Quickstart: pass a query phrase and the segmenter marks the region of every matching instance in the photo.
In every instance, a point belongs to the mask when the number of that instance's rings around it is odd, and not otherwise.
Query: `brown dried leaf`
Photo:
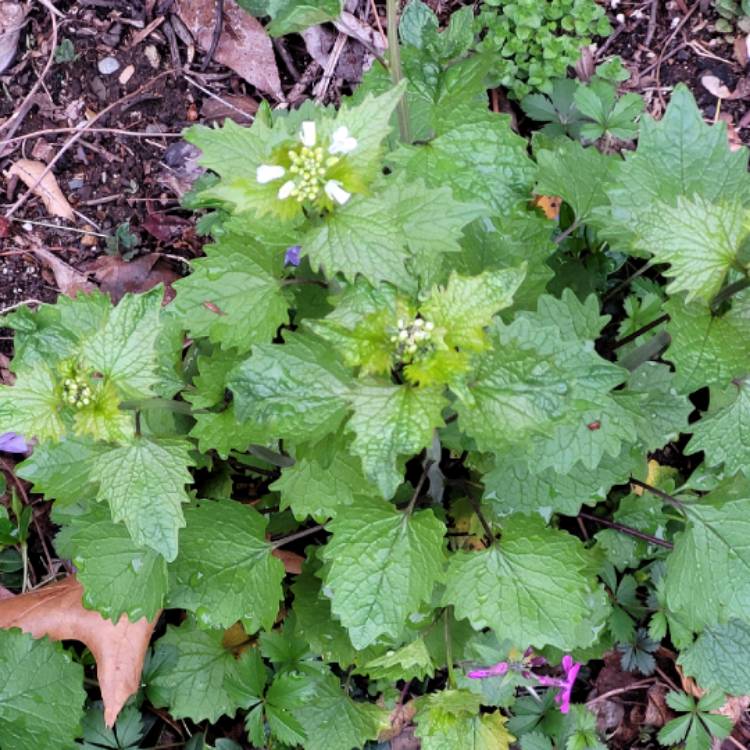
[[[741,34],[734,38],[734,54],[736,59],[743,69],[748,64],[748,57],[749,49],[748,42],[750,41],[750,37]]]
[[[117,303],[126,293],[142,293],[161,283],[167,288],[180,277],[158,254],[152,253],[137,258],[131,261],[125,261],[121,258],[116,256],[101,256],[86,264],[85,268],[87,272],[91,273],[98,283],[102,291],[109,294],[113,302]]]
[[[75,215],[72,208],[60,189],[53,173],[49,172],[40,181],[39,178],[47,167],[43,162],[25,159],[20,159],[13,164],[8,172],[10,176],[16,175],[42,200],[48,213],[68,220],[74,220]]]
[[[89,293],[97,289],[96,285],[92,283],[81,273],[49,251],[44,248],[37,242],[32,248],[32,252],[39,258],[45,262],[52,271],[57,285],[61,292],[67,296],[74,297],[80,292]]]
[[[667,690],[662,684],[656,683],[648,688],[647,695],[647,704],[645,716],[645,723],[655,727],[661,727],[671,719],[673,714],[667,705],[665,698]]]
[[[381,731],[378,740],[381,742],[391,741],[403,733],[406,727],[410,724],[416,713],[416,707],[413,700],[404,704],[398,703],[389,716],[390,727]]]
[[[272,43],[261,23],[239,7],[236,0],[224,0],[224,13],[223,28],[213,57],[216,61],[232,69],[249,83],[261,91],[268,93],[280,100],[284,101],[279,74]],[[179,16],[204,52],[210,48],[215,26],[215,0],[177,0],[176,7]]]
[[[105,708],[105,722],[111,727],[128,698],[138,690],[145,656],[156,620],[149,622],[144,618],[132,624],[124,614],[116,625],[95,612],[87,610],[82,605],[83,589],[73,575],[63,580],[28,593],[0,601],[0,628],[18,627],[38,639],[46,635],[55,640],[76,640],[85,644],[96,658],[98,679]]]
[[[229,118],[240,124],[250,124],[259,106],[257,100],[242,94],[232,95],[223,94],[221,100],[206,97],[201,104],[201,115],[205,121],[223,120]]]
[[[705,75],[701,77],[701,83],[708,92],[719,99],[727,99],[731,97],[731,93],[727,86],[717,77],[712,75]]]
[[[271,554],[281,560],[284,566],[286,573],[296,575],[301,574],[303,565],[305,558],[297,553],[280,549],[274,549]]]

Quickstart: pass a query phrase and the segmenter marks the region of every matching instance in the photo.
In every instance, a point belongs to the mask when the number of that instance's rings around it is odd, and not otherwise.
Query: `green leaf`
[[[281,498],[280,509],[291,508],[296,519],[301,521],[310,516],[319,523],[324,523],[329,517],[335,517],[341,507],[351,504],[355,495],[366,495],[371,493],[371,483],[364,477],[359,459],[340,450],[336,452],[328,465],[317,459],[302,458],[292,466],[283,469],[280,478],[268,488],[280,492]]]
[[[446,330],[445,341],[449,346],[464,349],[480,351],[486,346],[485,328],[489,325],[496,313],[512,305],[514,294],[523,281],[526,274],[525,264],[517,268],[485,272],[473,277],[460,276],[456,273],[452,273],[445,287],[434,290],[422,309],[423,317]]]
[[[96,500],[109,502],[113,522],[123,521],[135,543],[152,548],[170,562],[176,559],[178,530],[186,525],[181,504],[190,501],[184,486],[193,481],[188,467],[194,464],[190,454],[190,443],[177,439],[155,440],[143,437],[135,437],[130,444],[112,448],[97,456],[92,476],[101,483]]]
[[[352,385],[351,376],[340,362],[332,357],[330,349],[321,339],[309,335],[290,334],[283,345],[259,345],[254,347],[252,356],[236,368],[227,383],[234,393],[237,418],[242,422],[248,420],[266,425],[276,435],[301,442],[313,438],[319,439],[339,427],[348,410],[347,398]]]
[[[37,640],[17,629],[0,629],[0,746],[15,750],[69,750],[78,736],[86,695],[82,687],[83,670],[60,645],[45,638]]]
[[[50,499],[55,499],[58,504],[68,505],[96,495],[97,483],[90,478],[96,459],[103,448],[89,439],[69,437],[59,443],[43,442],[36,446],[31,456],[17,466],[18,476],[32,483],[32,490]]]
[[[675,365],[675,387],[685,394],[706,386],[727,387],[733,379],[747,375],[750,358],[750,325],[748,321],[748,304],[745,298],[735,301],[735,306],[721,317],[710,314],[708,310],[697,305],[687,305],[681,297],[670,299],[665,305],[665,311],[671,316],[667,328],[672,343],[664,356]]]
[[[750,514],[750,499],[747,487],[741,483],[734,487],[722,487],[697,502],[683,504],[683,510],[687,518],[686,529],[676,535],[674,549],[667,560],[666,585],[667,604],[670,610],[684,615],[688,624],[696,631],[707,625],[713,625],[729,617],[745,617],[750,605]]]
[[[612,185],[622,161],[613,155],[606,156],[594,147],[585,148],[575,141],[569,140],[553,141],[553,148],[549,150],[544,149],[537,152],[536,156],[539,167],[539,178],[534,188],[535,195],[561,196],[574,211],[577,222],[585,222],[594,208],[606,205],[608,201],[605,190]]]
[[[456,408],[462,429],[474,440],[480,450],[494,453],[523,452],[539,471],[549,467],[566,474],[579,461],[588,469],[596,468],[605,455],[618,456],[624,444],[636,439],[636,424],[633,416],[610,395],[610,391],[625,379],[625,371],[601,358],[593,348],[594,327],[598,328],[598,306],[593,296],[583,306],[570,291],[560,300],[545,296],[540,299],[537,313],[520,313],[510,326],[496,325],[491,333],[494,349],[479,355],[468,387],[459,390]]]
[[[704,689],[719,688],[724,692],[739,696],[750,693],[750,676],[745,668],[750,656],[750,625],[745,621],[733,619],[725,623],[720,623],[705,629],[693,644],[681,653],[678,661],[687,675],[694,677]]]
[[[289,674],[279,674],[275,679],[266,695],[265,702],[267,718],[272,734],[283,742],[291,745],[304,744],[306,737],[304,729],[292,712],[302,707],[315,691],[316,683],[303,674]]]
[[[198,440],[198,445],[201,452],[206,453],[211,450],[215,450],[221,458],[226,460],[233,450],[246,451],[249,445],[253,443],[263,444],[268,440],[268,430],[252,422],[239,422],[236,416],[234,404],[230,404],[226,409],[216,412],[195,414],[195,425],[189,434]]]
[[[730,195],[746,204],[750,199],[750,179],[747,174],[747,153],[730,151],[724,122],[711,126],[707,125],[688,88],[679,84],[675,89],[666,112],[659,122],[647,116],[641,119],[637,152],[627,154],[616,185],[608,191],[611,206],[597,215],[606,237],[612,239],[620,247],[639,238],[641,220],[651,215],[655,204],[665,203],[675,207],[678,196],[700,195],[705,201],[713,202]]]
[[[397,286],[409,289],[413,286],[413,281],[405,266],[408,256],[405,239],[392,214],[396,207],[382,187],[374,196],[353,196],[347,204],[329,215],[305,234],[301,243],[309,256],[313,270],[324,270],[329,277],[340,272],[346,279],[353,280],[359,273],[372,282],[387,281]]]
[[[404,146],[391,157],[392,161],[404,169],[411,180],[421,177],[431,186],[449,185],[457,199],[483,203],[492,213],[501,214],[510,210],[516,203],[527,199],[536,173],[536,168],[527,155],[527,142],[511,130],[509,117],[467,108],[455,111],[438,136],[424,146]]]
[[[336,677],[330,674],[316,683],[316,689],[310,700],[302,707],[293,711],[293,714],[303,727],[306,735],[305,750],[350,750],[361,747],[369,740],[374,740],[382,730],[388,726],[388,718],[389,712],[369,703],[356,702],[343,692]]]
[[[707,304],[721,288],[730,268],[737,266],[740,246],[748,232],[746,213],[739,198],[720,203],[712,204],[698,195],[691,198],[678,197],[674,208],[665,203],[655,205],[651,214],[641,222],[637,247],[645,253],[651,252],[658,263],[670,263],[670,268],[664,273],[675,280],[666,288],[669,293],[687,292],[686,303],[696,298]]]
[[[625,450],[616,458],[605,457],[596,469],[590,470],[577,463],[568,473],[560,474],[551,469],[539,471],[522,456],[515,457],[511,454],[501,454],[497,456],[493,469],[481,478],[485,488],[484,498],[497,515],[504,516],[517,512],[527,514],[537,513],[547,520],[555,513],[577,516],[582,504],[594,505],[606,498],[612,486],[626,483],[631,475],[639,472],[645,465],[645,460],[638,452]]]
[[[175,719],[188,718],[196,722],[207,720],[213,724],[223,715],[233,716],[237,709],[250,704],[254,696],[249,689],[237,689],[243,682],[243,672],[250,666],[249,661],[255,658],[252,651],[247,652],[238,660],[232,652],[224,647],[222,642],[223,630],[201,630],[191,617],[177,627],[169,625],[165,634],[156,642],[152,662],[152,673],[146,678],[148,699],[156,706],[168,708]]]
[[[390,650],[381,656],[366,662],[358,671],[369,676],[370,680],[385,679],[392,681],[417,679],[422,680],[434,674],[435,668],[425,643],[420,637],[395,651]]]
[[[328,526],[334,535],[322,551],[322,558],[328,563],[325,574],[326,594],[331,600],[332,611],[347,629],[354,647],[361,650],[384,636],[394,639],[399,635],[409,615],[419,608],[421,603],[429,600],[434,586],[442,577],[444,560],[443,543],[445,527],[429,509],[408,515],[383,501],[358,499],[351,506],[342,509]]]
[[[441,693],[430,694],[419,700],[417,713],[415,717],[417,728],[415,735],[420,738],[422,750],[454,750],[459,747],[468,750],[509,750],[511,744],[515,739],[508,731],[505,725],[508,719],[499,712],[479,714],[479,697],[465,691],[446,690]]]
[[[282,595],[281,582],[285,573],[282,562],[271,555],[271,546],[265,539],[267,519],[252,508],[232,500],[202,500],[185,508],[186,528],[180,533],[180,553],[170,569],[170,606],[194,611],[202,624],[214,627],[228,627],[242,618],[258,627],[270,628],[275,620]]]
[[[731,475],[746,471],[750,463],[750,385],[746,380],[735,384],[736,393],[733,401],[723,408],[705,415],[692,426],[693,435],[684,450],[688,454],[704,451],[706,464],[713,467],[723,464],[726,472]]]
[[[386,498],[391,498],[403,480],[403,470],[399,466],[399,458],[413,456],[430,443],[434,428],[441,426],[443,422],[441,412],[447,402],[441,390],[400,386],[363,385],[352,392],[351,399],[354,412],[347,426],[356,433],[350,449],[361,458],[364,472]]]
[[[29,370],[17,371],[17,378],[14,386],[0,386],[0,432],[14,431],[29,438],[36,437],[41,441],[50,440],[55,441],[61,439],[66,429],[59,411],[61,406],[58,399],[56,379],[52,372],[41,364]]]
[[[443,603],[454,605],[457,618],[468,618],[476,630],[489,627],[519,647],[551,645],[564,650],[590,645],[597,636],[603,593],[596,585],[590,571],[592,562],[579,540],[567,533],[547,528],[540,519],[512,517],[503,525],[502,541],[481,552],[458,552],[451,557]]]
[[[102,705],[96,704],[87,711],[82,723],[83,735],[83,750],[100,750],[106,748],[113,750],[137,750],[144,735],[144,723],[137,707],[131,704],[125,706],[118,716],[115,726],[112,728],[106,727]]]
[[[267,27],[268,32],[274,36],[283,36],[288,34],[301,32],[307,28],[336,19],[340,15],[342,8],[342,0],[321,0],[315,3],[302,0],[267,0],[267,15],[271,16],[273,20]]]
[[[235,348],[240,352],[248,352],[253,344],[271,342],[279,326],[288,323],[288,304],[277,276],[280,269],[274,269],[274,256],[278,259],[281,255],[262,247],[248,247],[248,237],[238,234],[223,234],[217,244],[205,246],[206,258],[195,260],[192,265],[193,273],[175,284],[177,295],[173,305],[175,310],[181,317],[188,332],[194,337],[205,336],[223,348]]]
[[[124,526],[112,522],[105,507],[95,505],[86,515],[75,516],[69,526],[64,527],[55,539],[55,547],[60,555],[73,560],[77,570],[77,577],[84,589],[83,604],[101,613],[106,618],[116,623],[124,612],[133,623],[143,617],[152,620],[163,606],[168,585],[166,564],[163,557],[150,549],[146,549],[135,544]]]
[[[159,381],[157,366],[157,351],[161,327],[160,318],[163,290],[159,287],[150,292],[138,295],[126,295],[111,311],[105,324],[93,335],[83,342],[81,355],[86,365],[113,381],[122,397],[137,399],[152,395],[152,389]]]
[[[399,24],[399,34],[402,44],[422,49],[430,38],[438,29],[439,24],[438,19],[430,7],[420,0],[410,0],[402,12]]]
[[[661,728],[658,734],[658,740],[661,745],[666,746],[678,744],[683,741],[691,725],[692,720],[692,716],[688,714],[679,717],[670,721]]]

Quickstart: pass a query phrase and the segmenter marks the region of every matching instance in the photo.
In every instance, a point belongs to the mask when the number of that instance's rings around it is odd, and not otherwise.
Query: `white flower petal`
[[[256,179],[258,183],[265,184],[281,178],[285,175],[286,171],[283,166],[275,165],[261,165],[257,167],[256,174]]]
[[[347,127],[342,126],[333,133],[332,142],[328,149],[330,154],[348,154],[355,150],[357,146],[357,140],[350,135]]]
[[[317,140],[316,125],[315,121],[303,121],[301,128],[300,138],[304,146],[311,148],[315,146]]]
[[[330,180],[325,184],[324,188],[326,195],[332,200],[336,202],[340,205],[346,204],[352,195],[344,189],[341,182],[337,180]]]
[[[289,180],[282,185],[279,190],[277,195],[280,200],[284,200],[290,197],[292,193],[295,188],[295,183],[293,180]]]

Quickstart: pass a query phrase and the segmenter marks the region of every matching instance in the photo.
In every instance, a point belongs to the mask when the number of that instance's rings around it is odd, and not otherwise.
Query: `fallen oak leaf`
[[[124,614],[117,624],[105,619],[97,612],[85,609],[82,602],[83,588],[73,575],[60,581],[33,591],[0,601],[0,628],[19,628],[37,638],[47,636],[54,640],[74,640],[85,643],[96,659],[98,680],[105,709],[105,723],[112,728],[120,711],[130,696],[139,689],[143,664],[148,646],[158,616],[151,622],[144,619],[131,623]]]
[[[75,216],[74,211],[60,189],[54,174],[50,172],[41,177],[48,166],[42,162],[26,159],[19,159],[9,168],[9,176],[16,176],[23,181],[30,190],[42,200],[48,213],[67,220],[74,220]]]
[[[151,253],[127,262],[118,256],[102,255],[84,266],[85,270],[98,282],[101,291],[109,294],[113,303],[117,304],[126,293],[140,293],[145,292],[161,283],[165,284],[165,298],[173,282],[181,278],[158,253]]]

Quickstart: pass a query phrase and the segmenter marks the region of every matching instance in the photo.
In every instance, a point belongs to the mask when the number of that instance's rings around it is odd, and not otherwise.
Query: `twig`
[[[216,4],[214,26],[211,42],[208,50],[201,66],[201,71],[206,71],[215,53],[218,46],[223,29],[224,0],[215,0]]]
[[[140,95],[158,81],[175,72],[170,69],[159,74],[135,91],[124,96],[106,107],[76,131],[66,142],[32,184],[8,210],[5,214],[5,218],[10,218],[26,201],[33,193],[36,188],[62,157],[88,130],[91,126],[107,114],[128,101]]]
[[[370,0],[370,7],[377,27],[383,41],[384,46],[387,46],[387,37],[382,25],[376,4],[375,0]]]
[[[663,314],[649,323],[643,326],[632,333],[615,342],[609,351],[614,351],[635,340],[645,333],[670,319],[668,314]]]
[[[487,536],[487,541],[490,546],[495,543],[495,535],[485,516],[482,514],[480,503],[470,495],[467,495],[469,501],[482,526],[484,531]]]
[[[208,96],[222,103],[227,107],[240,114],[245,118],[253,120],[253,116],[248,114],[248,112],[242,110],[208,89],[204,87],[188,75],[183,72],[183,77],[191,84]]]
[[[165,132],[161,133],[157,132],[135,131],[113,128],[90,128],[86,131],[91,134],[109,134],[140,138],[157,138],[161,137],[170,138],[182,138],[182,133]],[[76,127],[50,128],[31,132],[17,137],[6,139],[3,141],[3,145],[10,145],[40,136],[75,132],[80,130],[80,126]]]
[[[663,98],[660,91],[661,83],[661,68],[664,61],[664,55],[669,45],[675,37],[684,26],[701,4],[701,0],[695,0],[688,13],[684,15],[665,42],[662,44],[656,64],[656,80],[657,92],[663,105]]]
[[[617,294],[628,286],[633,281],[644,273],[651,267],[650,261],[648,261],[625,279],[619,284],[604,295],[601,302],[607,301],[613,297],[617,296]]]
[[[433,463],[431,460],[425,463],[422,473],[409,503],[404,512],[408,516],[411,514],[418,499],[428,475],[429,470]]]
[[[658,13],[658,8],[659,0],[651,0],[650,16],[646,35],[643,43],[645,47],[649,47],[653,39],[655,32]]]
[[[661,490],[635,478],[631,477],[630,479],[630,483],[647,491],[663,500],[666,503],[683,511],[686,505],[678,499]]]
[[[672,549],[673,545],[669,542],[620,523],[592,515],[585,512],[581,511],[579,517],[608,527],[620,532],[649,543],[658,546],[668,549]]]
[[[614,689],[606,692],[586,702],[585,706],[590,707],[608,698],[625,693],[647,687],[656,682],[656,678],[651,678],[623,687]]]
[[[301,75],[285,45],[283,38],[273,38],[272,42],[275,49],[284,63],[288,71],[295,81],[299,81]]]
[[[655,669],[656,671],[665,682],[675,691],[679,691],[678,687],[670,677],[656,664]]]
[[[0,316],[4,315],[26,305],[40,305],[45,304],[44,302],[33,298],[30,298],[13,304],[1,309],[0,310]]]
[[[276,540],[271,543],[271,547],[275,549],[300,539],[311,535],[325,529],[324,525],[316,525],[316,526],[308,528],[285,537]]]
[[[324,69],[322,78],[313,91],[317,102],[322,102],[325,96],[342,53],[348,39],[348,36],[342,32],[339,32],[336,39]]]
[[[317,61],[311,60],[301,77],[292,88],[287,96],[288,101],[290,106],[293,106],[303,98],[306,88],[312,83],[321,67]]]
[[[8,138],[12,137],[18,129],[32,105],[34,97],[50,69],[53,62],[58,40],[58,27],[57,16],[60,12],[47,0],[40,0],[49,13],[52,25],[52,33],[50,53],[41,73],[21,104],[4,124],[0,126],[0,133],[8,128]],[[5,155],[6,140],[0,146],[0,156]]]

